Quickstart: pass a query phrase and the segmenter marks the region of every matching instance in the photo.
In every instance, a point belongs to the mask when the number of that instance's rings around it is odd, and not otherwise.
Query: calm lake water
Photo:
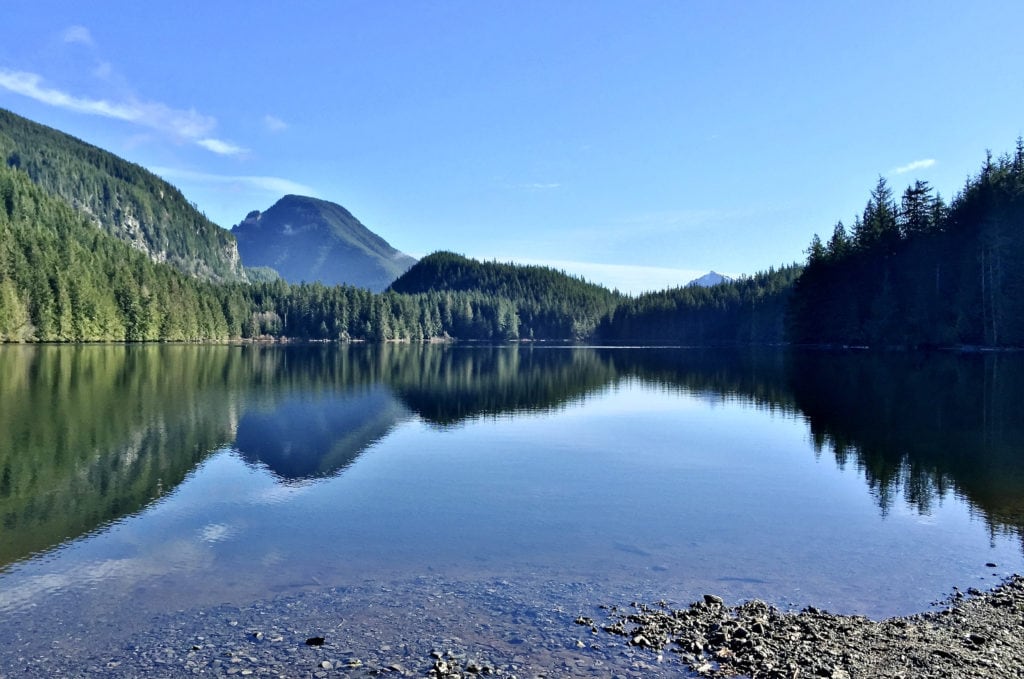
[[[240,605],[327,588],[380,584],[391,597],[418,599],[418,583],[495,583],[556,600],[563,591],[596,605],[665,599],[682,605],[712,591],[733,602],[757,597],[785,607],[819,606],[838,612],[883,616],[923,611],[955,587],[987,587],[1024,566],[1024,357],[1014,355],[737,353],[671,349],[420,346],[128,346],[32,347],[0,346],[0,647],[20,627],[43,622],[71,638],[96,618],[105,621],[100,645],[163,614],[222,604]]]

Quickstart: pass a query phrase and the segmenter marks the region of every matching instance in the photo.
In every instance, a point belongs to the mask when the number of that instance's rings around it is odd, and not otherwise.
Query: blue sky
[[[986,150],[1008,152],[1024,129],[1024,2],[1003,2],[687,2],[518,1],[412,2],[62,2],[6,0],[0,34],[0,106],[67,132],[160,173],[227,229],[254,209],[265,209],[286,193],[305,193],[340,203],[398,248],[417,257],[442,248],[486,259],[546,263],[631,292],[684,283],[710,269],[735,275],[800,260],[814,232],[830,234],[836,220],[853,221],[881,173],[898,192],[915,179],[929,180],[948,200],[980,166]]]

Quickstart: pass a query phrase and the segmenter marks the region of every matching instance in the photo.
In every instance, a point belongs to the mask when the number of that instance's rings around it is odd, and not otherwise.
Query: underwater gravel
[[[586,583],[493,581],[453,582],[425,576],[411,581],[318,589],[241,606],[216,606],[177,611],[137,622],[135,630],[101,629],[102,621],[69,631],[56,626],[60,616],[24,619],[15,629],[0,630],[0,679],[19,677],[294,677],[309,678],[390,676],[395,677],[622,677],[678,676],[682,666],[660,667],[645,649],[634,648],[619,638],[603,638],[572,623],[581,611],[597,615],[596,588]]]

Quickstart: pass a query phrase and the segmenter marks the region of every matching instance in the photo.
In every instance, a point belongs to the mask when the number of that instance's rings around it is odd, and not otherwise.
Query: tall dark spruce
[[[796,343],[912,347],[971,345],[998,347],[1024,347],[1024,142],[1019,140],[1014,154],[994,159],[989,153],[979,173],[970,179],[948,207],[926,182],[915,182],[896,203],[884,179],[880,179],[862,215],[857,218],[849,236],[840,222],[826,245],[817,235],[811,243],[806,270],[796,284],[789,314],[790,339]]]

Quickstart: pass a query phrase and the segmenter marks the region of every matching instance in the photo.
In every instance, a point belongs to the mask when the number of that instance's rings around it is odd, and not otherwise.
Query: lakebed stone
[[[600,586],[582,585],[571,588],[572,599],[552,604],[567,591],[563,583],[527,586],[500,581],[457,583],[424,577],[411,583],[389,583],[388,597],[380,598],[380,583],[370,582],[363,588],[326,589],[238,608],[229,606],[165,615],[132,636],[117,650],[109,647],[90,655],[49,652],[32,655],[0,648],[0,667],[12,676],[129,677],[233,676],[414,677],[575,677],[591,679],[688,676],[778,678],[940,677],[949,676],[997,679],[1020,676],[1024,651],[1024,586],[1016,576],[986,594],[947,599],[941,611],[880,621],[854,616],[838,616],[814,608],[790,613],[754,600],[734,607],[702,600],[687,608],[675,609],[664,601],[650,606],[595,606],[602,593]],[[421,600],[423,591],[438,593],[421,608],[407,603]],[[312,632],[323,638],[322,646],[307,646],[304,642]],[[654,602],[661,593],[644,593]]]

